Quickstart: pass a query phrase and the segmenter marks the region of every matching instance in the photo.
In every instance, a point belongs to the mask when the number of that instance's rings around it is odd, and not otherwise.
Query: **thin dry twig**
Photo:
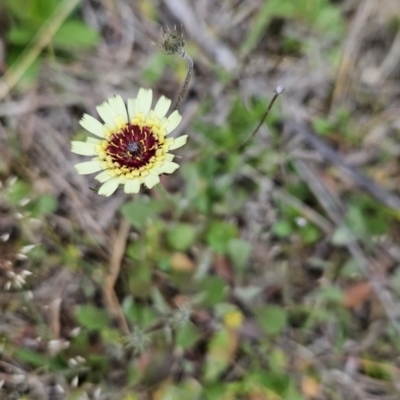
[[[329,221],[316,211],[275,183],[271,179],[260,173],[255,169],[248,165],[243,165],[241,172],[243,175],[253,179],[256,182],[266,182],[271,189],[274,199],[288,204],[299,212],[306,219],[314,224],[327,234],[332,234],[334,230],[333,226]]]
[[[333,92],[333,96],[332,104],[335,105],[340,103],[347,92],[352,76],[352,72],[355,65],[361,41],[360,40],[361,32],[367,25],[367,20],[373,13],[378,3],[374,0],[367,0],[360,3],[355,16],[346,41],[345,44],[342,56],[342,60],[336,81],[336,84]]]
[[[114,287],[120,272],[122,259],[125,252],[126,244],[130,227],[128,220],[122,219],[114,241],[110,262],[110,268],[105,280],[103,291],[103,298],[109,313],[117,319],[120,328],[126,336],[130,334],[129,327],[126,320],[115,292]]]
[[[368,192],[368,193],[387,206],[400,211],[400,198],[394,194],[391,193],[379,185],[373,180],[365,175],[356,168],[349,164],[342,155],[337,152],[332,148],[322,139],[316,136],[316,134],[307,126],[301,122],[291,120],[286,125],[287,131],[293,135],[300,136],[305,142],[311,146],[324,158],[340,168],[362,188]]]

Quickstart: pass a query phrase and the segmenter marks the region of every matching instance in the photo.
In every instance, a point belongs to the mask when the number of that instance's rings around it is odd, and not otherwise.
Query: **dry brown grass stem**
[[[18,82],[27,70],[38,57],[43,49],[49,44],[57,31],[75,7],[79,4],[80,0],[63,0],[50,17],[38,32],[31,42],[22,53],[13,65],[8,70],[0,82],[0,99],[1,101]]]
[[[370,282],[389,320],[399,335],[400,333],[400,326],[398,319],[400,315],[398,306],[392,298],[389,292],[385,289],[384,278],[378,276],[374,269],[373,264],[364,252],[350,227],[345,226],[347,229],[348,239],[345,245],[351,255],[357,264],[361,272]],[[338,226],[345,223],[344,208],[339,199],[334,197],[319,178],[317,173],[306,163],[300,160],[294,160],[295,167],[299,174],[309,187],[331,220]]]
[[[120,272],[121,264],[125,249],[130,227],[129,223],[124,218],[121,222],[114,240],[109,269],[107,276],[106,275],[103,291],[103,296],[106,307],[109,313],[114,317],[115,317],[121,330],[125,335],[129,335],[130,331],[128,325],[114,289],[115,284]]]

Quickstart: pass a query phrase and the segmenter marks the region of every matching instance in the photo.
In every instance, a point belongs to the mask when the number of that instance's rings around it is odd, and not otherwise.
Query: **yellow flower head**
[[[166,117],[172,101],[163,96],[159,99],[154,109],[151,109],[152,101],[152,90],[140,89],[136,99],[129,99],[126,106],[121,96],[115,96],[97,107],[97,111],[104,122],[104,124],[86,113],[80,121],[80,125],[99,139],[88,137],[86,142],[73,141],[71,151],[77,154],[88,156],[94,156],[91,161],[79,163],[75,167],[79,174],[89,174],[102,171],[94,178],[103,184],[98,190],[99,195],[109,196],[113,194],[119,185],[123,185],[125,193],[138,193],[142,183],[151,188],[160,182],[159,175],[173,172],[180,166],[173,161],[174,155],[168,152],[184,145],[187,140],[187,134],[176,138],[166,138],[178,125],[183,117],[176,111]]]
[[[244,318],[243,314],[238,310],[233,310],[228,312],[227,312],[224,317],[224,323],[227,328],[236,329],[240,328],[242,326]]]

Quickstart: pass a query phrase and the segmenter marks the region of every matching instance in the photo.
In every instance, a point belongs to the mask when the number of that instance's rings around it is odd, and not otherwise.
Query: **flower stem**
[[[186,61],[187,63],[187,67],[188,69],[186,77],[182,87],[179,93],[179,96],[174,107],[174,110],[179,110],[179,108],[184,98],[191,79],[193,72],[193,61],[191,57],[184,51],[181,55]]]
[[[277,98],[284,92],[284,88],[280,86],[279,86],[274,89],[274,95],[261,119],[256,127],[244,140],[232,149],[230,149],[230,151],[237,150],[239,150],[246,146],[256,135],[264,122],[270,111]]]

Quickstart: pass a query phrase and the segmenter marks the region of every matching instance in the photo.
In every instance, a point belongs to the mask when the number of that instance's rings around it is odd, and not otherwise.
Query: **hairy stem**
[[[179,96],[174,107],[174,110],[179,110],[179,108],[184,98],[191,79],[193,72],[193,61],[191,57],[184,51],[183,50],[182,57],[186,60],[188,69],[186,77],[182,87],[179,93]]]

